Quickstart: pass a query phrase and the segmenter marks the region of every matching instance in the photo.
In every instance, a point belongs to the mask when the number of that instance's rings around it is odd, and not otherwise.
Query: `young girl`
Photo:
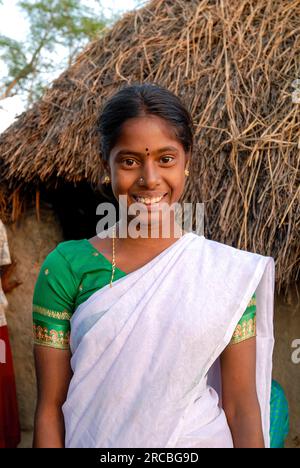
[[[93,238],[60,243],[46,258],[35,287],[33,307],[38,398],[35,422],[34,447],[269,447],[271,378],[273,339],[274,262],[272,258],[236,249],[192,232],[180,231],[172,210],[168,218],[166,208],[179,200],[183,192],[193,147],[193,127],[190,115],[177,97],[158,85],[144,84],[125,87],[107,102],[100,117],[99,127],[101,135],[102,155],[106,170],[105,183],[109,183],[115,198],[125,200],[126,216]],[[130,210],[137,202],[144,207],[138,221],[147,235],[132,235],[130,224],[136,219]],[[163,236],[162,224],[169,226],[169,236]],[[155,237],[150,235],[153,225],[159,234]]]

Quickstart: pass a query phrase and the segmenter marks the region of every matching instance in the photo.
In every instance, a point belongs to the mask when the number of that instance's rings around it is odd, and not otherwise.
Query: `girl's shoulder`
[[[86,251],[89,247],[87,239],[81,239],[77,240],[71,240],[60,242],[52,251],[61,255],[67,259],[71,259],[76,256],[77,256],[79,252]]]
[[[95,249],[90,243],[87,239],[80,239],[78,240],[70,240],[61,242],[49,253],[45,259],[45,261],[56,262],[59,264],[68,264],[69,268],[75,271],[83,264],[87,264],[87,256],[89,258],[93,256]]]
[[[44,265],[51,264],[58,273],[60,269],[67,270],[71,273],[76,280],[81,281],[82,276],[97,270],[99,272],[108,270],[111,266],[110,262],[105,257],[88,239],[84,238],[85,239],[63,241],[56,246],[48,255],[45,260]]]
[[[56,277],[61,279],[64,278],[64,281],[75,283],[79,282],[78,274],[81,265],[86,264],[85,252],[88,252],[88,245],[86,245],[87,242],[84,238],[79,240],[70,240],[61,242],[47,254],[42,263],[39,277],[46,275],[48,279]]]

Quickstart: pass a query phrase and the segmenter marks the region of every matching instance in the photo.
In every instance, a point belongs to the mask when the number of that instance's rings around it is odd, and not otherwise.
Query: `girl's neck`
[[[153,226],[151,231],[151,226],[146,226],[141,230],[137,230],[137,237],[132,237],[130,230],[131,230],[129,224],[125,225],[120,221],[116,223],[116,241],[120,246],[122,245],[132,249],[136,248],[139,250],[144,248],[148,250],[166,247],[174,242],[185,234],[185,231],[176,223],[172,223],[167,229],[163,230],[161,225]]]

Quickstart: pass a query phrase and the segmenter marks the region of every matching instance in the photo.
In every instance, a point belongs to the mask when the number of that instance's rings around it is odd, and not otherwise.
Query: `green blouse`
[[[35,344],[62,349],[69,349],[70,331],[70,319],[73,313],[80,304],[84,302],[94,293],[110,282],[112,265],[108,259],[103,255],[86,239],[62,242],[47,256],[41,268],[35,286],[33,298],[33,328]],[[254,294],[246,310],[238,324],[232,337],[231,344],[235,344],[254,336],[256,332],[256,298]],[[115,268],[114,281],[126,275],[122,270]]]

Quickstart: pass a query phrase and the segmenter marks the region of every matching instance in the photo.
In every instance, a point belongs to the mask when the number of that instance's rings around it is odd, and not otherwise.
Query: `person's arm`
[[[34,349],[38,396],[35,418],[34,438],[33,447],[64,447],[64,421],[62,411],[62,406],[67,397],[67,393],[72,374],[70,363],[71,358],[70,345],[70,320],[74,307],[73,301],[77,290],[77,280],[69,264],[61,253],[65,244],[61,244],[48,255],[43,263],[35,286],[33,298],[33,327]]]
[[[4,293],[8,293],[12,291],[14,289],[22,284],[22,282],[17,279],[13,273],[14,273],[16,267],[16,263],[14,262],[12,263],[4,266],[0,266],[0,277],[2,285],[2,288]]]
[[[260,408],[256,388],[256,336],[239,343],[227,346],[221,356],[222,390],[222,404],[232,435],[235,448],[265,448],[264,441]]]
[[[65,433],[64,420],[62,410],[62,406],[66,399],[69,385],[72,375],[72,370],[70,365],[71,353],[69,350],[57,349],[45,346],[35,345],[34,351],[37,381],[38,395],[35,417],[34,431],[33,448],[64,448]]]

